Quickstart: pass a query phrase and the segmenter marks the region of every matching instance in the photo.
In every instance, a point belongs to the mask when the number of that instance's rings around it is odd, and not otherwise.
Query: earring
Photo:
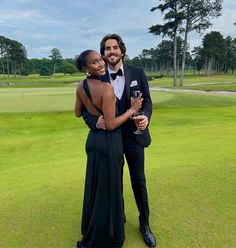
[[[86,76],[88,77],[92,75],[88,72],[86,72]]]

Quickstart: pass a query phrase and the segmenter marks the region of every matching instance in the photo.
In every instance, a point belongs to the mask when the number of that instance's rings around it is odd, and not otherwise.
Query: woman
[[[123,155],[121,133],[119,126],[132,116],[137,110],[141,108],[142,102],[141,96],[136,99],[131,101],[131,107],[122,115],[116,117],[116,98],[111,84],[102,82],[99,78],[106,74],[105,63],[98,52],[91,50],[86,50],[79,55],[76,60],[77,69],[91,75],[77,88],[76,97],[75,113],[77,117],[81,116],[82,107],[85,107],[87,111],[94,115],[100,116],[103,115],[106,125],[106,129],[98,129],[95,131],[90,130],[86,143],[87,165],[83,206],[82,223],[82,240],[77,243],[77,247],[122,247],[124,240],[124,227],[123,204],[121,190],[121,169],[124,162]]]

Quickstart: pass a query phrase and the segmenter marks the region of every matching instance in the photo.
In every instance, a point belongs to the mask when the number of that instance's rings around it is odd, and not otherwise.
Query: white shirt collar
[[[115,71],[114,71],[108,67],[109,76],[111,73],[115,73]],[[121,64],[120,68],[122,71],[124,76],[124,69],[123,64]]]
[[[112,79],[110,75],[111,73],[115,73],[115,71],[114,71],[109,68],[108,67],[109,78],[110,76],[110,81],[114,89],[114,92],[117,98],[120,99],[121,99],[124,91],[125,85],[125,81],[124,72],[123,63],[119,69],[121,69],[123,73],[123,76],[119,76],[114,80]]]

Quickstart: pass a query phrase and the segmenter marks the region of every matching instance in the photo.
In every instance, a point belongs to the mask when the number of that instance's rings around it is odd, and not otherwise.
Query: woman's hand
[[[139,110],[140,108],[141,110],[143,98],[142,97],[142,93],[136,98],[131,97],[131,104],[130,109],[133,113]]]

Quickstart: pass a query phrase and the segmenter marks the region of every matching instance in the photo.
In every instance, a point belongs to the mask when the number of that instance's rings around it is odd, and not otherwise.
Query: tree
[[[223,0],[213,0],[215,1],[207,0],[181,0],[181,5],[180,7],[183,14],[184,14],[185,26],[182,30],[184,33],[185,38],[184,39],[183,55],[182,62],[182,68],[181,73],[180,84],[178,85],[182,86],[183,84],[185,65],[187,46],[188,33],[192,31],[196,31],[199,33],[201,33],[211,26],[212,24],[210,21],[211,18],[217,17],[221,15],[222,5]]]
[[[162,40],[162,41],[157,47],[149,49],[143,49],[141,54],[137,57],[136,57],[131,60],[126,60],[129,64],[141,67],[145,69],[153,72],[157,72],[159,69],[161,74],[166,75],[168,76],[170,71],[172,71],[173,65],[173,41],[169,40]],[[182,54],[183,40],[178,36],[176,40],[177,40],[177,67],[178,69],[180,63],[181,63]],[[187,61],[188,63],[193,60],[192,59],[189,53],[188,54]]]
[[[8,54],[11,61],[11,64],[12,74],[16,75],[16,73],[20,74],[20,76],[23,69],[23,65],[27,60],[27,52],[24,46],[20,43],[18,41],[12,40],[9,47]]]
[[[173,48],[174,51],[173,54],[174,78],[173,85],[175,86],[177,85],[176,81],[177,77],[177,66],[176,62],[177,58],[177,32],[179,27],[181,26],[183,18],[183,15],[180,4],[180,0],[160,0],[161,4],[155,7],[151,8],[151,11],[160,10],[162,14],[165,13],[164,16],[163,20],[166,21],[163,25],[156,25],[152,26],[149,28],[149,32],[154,34],[155,35],[163,35],[163,37],[168,36],[173,40],[174,47]]]
[[[158,56],[157,49],[155,48],[151,48],[149,51],[149,53],[151,61],[151,71],[154,72],[154,71],[157,72],[158,70]]]
[[[10,72],[10,64],[9,53],[11,44],[11,40],[3,36],[1,36],[0,40],[1,46],[0,44],[1,51],[1,55],[3,59],[3,72],[5,73],[7,72],[9,78]],[[5,69],[5,65],[6,63],[6,67]]]
[[[162,40],[162,41],[157,47],[157,52],[158,62],[161,74],[164,74],[164,71],[166,71],[167,76],[170,66],[172,67],[173,61],[173,42],[168,40]]]
[[[5,60],[4,58],[6,54],[6,38],[4,36],[0,36],[0,55],[2,59],[1,60],[2,73],[5,74]]]
[[[214,73],[212,72],[214,71],[219,72],[221,71],[223,67],[224,55],[226,47],[225,46],[225,41],[223,37],[220,33],[221,32],[212,31],[204,36],[202,44],[203,44],[203,54],[205,58],[205,70],[207,75]]]
[[[48,57],[50,57],[53,64],[53,74],[55,74],[56,70],[56,66],[61,63],[62,59],[61,53],[60,53],[59,49],[55,48],[54,47],[51,51],[51,55]]]
[[[7,72],[8,76],[10,75],[10,69],[12,72],[15,76],[18,72],[20,75],[23,68],[23,64],[26,63],[27,59],[27,52],[25,48],[20,42],[13,40],[11,40],[3,36],[0,36],[0,55],[2,58],[2,72],[5,73]],[[5,67],[6,64],[6,69]]]
[[[203,52],[203,48],[200,46],[196,47],[194,47],[193,51],[192,49],[192,54],[194,58],[194,71],[195,69],[199,72],[200,74],[200,72],[204,66]]]
[[[195,47],[192,53],[194,57],[195,67],[200,72],[203,68],[205,71],[205,75],[209,75],[213,73],[233,73],[236,68],[236,38],[229,37],[228,35],[225,39],[221,33],[214,31],[209,33],[204,36],[202,42],[202,46]]]
[[[142,68],[142,61],[140,56],[135,56],[132,60],[128,59],[130,60],[126,60],[126,63],[130,65],[136,66]]]
[[[77,71],[76,66],[73,64],[67,62],[63,62],[62,68],[63,67],[62,69],[64,74],[70,74],[71,75]]]
[[[51,69],[45,66],[43,66],[42,68],[41,66],[40,72],[40,76],[51,76],[52,74],[53,73],[49,70]]]
[[[150,57],[149,58],[150,53],[149,55],[149,50],[148,49],[144,49],[143,48],[142,53],[140,56],[141,60],[144,61],[144,69],[147,70],[148,66],[148,61]]]
[[[39,74],[42,76],[51,76],[53,73],[53,69],[51,63],[52,62],[48,59],[44,58],[40,60],[40,64],[38,65],[40,65]]]
[[[225,39],[225,46],[224,63],[224,72],[227,73],[228,73],[228,71],[234,72],[236,68],[236,38],[233,39],[232,37],[228,36]]]

